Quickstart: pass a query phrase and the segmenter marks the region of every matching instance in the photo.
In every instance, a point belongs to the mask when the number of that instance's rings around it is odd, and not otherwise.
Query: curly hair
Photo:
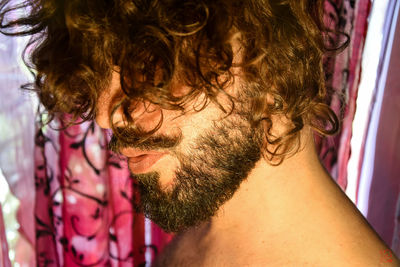
[[[52,117],[65,113],[73,114],[73,119],[91,120],[95,117],[99,94],[108,86],[112,70],[118,69],[124,97],[112,110],[122,106],[127,120],[131,124],[132,100],[147,101],[164,109],[183,110],[186,102],[204,93],[208,100],[217,102],[217,95],[225,90],[233,80],[232,68],[233,64],[232,34],[239,32],[243,56],[240,66],[246,83],[257,84],[257,91],[252,100],[253,115],[252,122],[253,127],[264,125],[267,144],[275,145],[272,151],[265,146],[264,156],[282,158],[295,148],[303,125],[309,125],[317,132],[323,135],[334,135],[339,129],[338,118],[325,102],[326,98],[322,60],[324,54],[328,49],[324,42],[324,35],[327,31],[322,22],[322,1],[314,0],[118,0],[111,1],[65,0],[27,0],[18,6],[12,6],[9,0],[0,3],[0,31],[8,35],[32,35],[27,63],[33,70],[35,81],[29,88],[36,91],[41,102]],[[273,126],[272,115],[284,114],[290,121],[289,130],[280,136],[274,136],[271,130]],[[178,97],[171,92],[171,83],[177,77],[191,89],[187,94]],[[140,137],[145,138],[155,132],[157,128],[150,132],[142,132]],[[267,103],[267,97],[272,97],[276,102],[272,105]],[[15,16],[15,11],[25,11],[23,16]],[[156,80],[156,68],[162,74]]]

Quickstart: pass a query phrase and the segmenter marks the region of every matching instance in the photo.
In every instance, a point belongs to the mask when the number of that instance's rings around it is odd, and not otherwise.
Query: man
[[[34,49],[31,58],[32,66],[36,71],[35,89],[50,114],[56,116],[61,112],[73,114],[74,118],[95,119],[101,127],[112,129],[114,134],[109,147],[127,157],[129,167],[139,184],[141,196],[140,207],[146,215],[167,231],[179,233],[155,262],[157,266],[397,266],[398,261],[382,262],[381,253],[388,248],[320,164],[314,144],[314,132],[326,135],[334,134],[338,128],[337,118],[324,102],[326,96],[321,62],[324,48],[320,1],[274,1],[270,0],[224,1],[41,1],[28,4],[30,11],[27,17],[9,20],[13,10],[5,0],[0,7],[0,19],[3,32],[14,26],[24,26],[17,34],[35,34]]]

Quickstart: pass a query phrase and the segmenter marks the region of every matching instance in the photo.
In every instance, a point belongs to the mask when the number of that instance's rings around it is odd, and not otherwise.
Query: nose
[[[110,86],[101,92],[98,100],[95,120],[100,127],[106,129],[111,129],[112,124],[122,127],[127,125],[126,119],[124,115],[123,108],[120,106],[114,111],[111,122],[111,113],[114,106],[125,96],[120,85],[120,76],[118,72],[113,71]],[[136,126],[140,126],[141,129],[148,131],[153,130],[158,124],[162,114],[160,108],[147,102],[145,104],[141,101],[136,104],[133,99],[132,104],[135,108],[130,115],[134,121]]]
[[[114,112],[113,117],[113,122],[111,122],[111,117],[111,113],[113,106],[123,94],[122,90],[120,86],[120,77],[118,72],[114,71],[112,73],[111,82],[108,88],[104,89],[101,93],[97,101],[96,117],[95,119],[97,124],[102,128],[107,129],[111,129],[111,123],[115,125],[124,124],[124,118],[122,108],[120,107]]]

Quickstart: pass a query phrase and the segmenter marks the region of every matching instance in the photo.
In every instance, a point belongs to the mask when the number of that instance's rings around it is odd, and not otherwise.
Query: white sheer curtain
[[[20,89],[21,84],[29,82],[29,75],[23,66],[21,55],[26,39],[22,38],[11,38],[0,34],[0,168],[9,185],[11,191],[17,198],[21,200],[17,216],[21,226],[19,230],[23,237],[22,242],[28,243],[34,246],[34,219],[33,215],[34,205],[34,182],[33,159],[34,125],[36,100],[33,94],[25,92]],[[32,188],[32,190],[26,190],[26,188]]]

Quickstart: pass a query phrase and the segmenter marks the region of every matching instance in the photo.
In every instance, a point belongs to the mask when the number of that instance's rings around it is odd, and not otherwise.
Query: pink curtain
[[[346,38],[342,35],[337,33],[342,32],[349,34],[350,42],[347,49],[339,54],[331,55],[327,55],[324,61],[324,65],[326,72],[326,82],[328,91],[331,95],[330,103],[333,110],[338,114],[341,121],[341,132],[333,138],[326,138],[320,141],[320,156],[326,168],[336,180],[344,191],[347,185],[347,165],[350,155],[350,142],[352,134],[352,123],[355,112],[361,66],[362,55],[368,23],[368,17],[370,9],[370,0],[349,1],[343,0],[332,0],[330,1],[325,1],[325,22],[334,32],[329,35],[330,44],[335,47],[339,46],[345,42]]]
[[[51,263],[55,266],[143,266],[152,262],[154,257],[170,239],[170,235],[165,234],[155,225],[145,219],[142,214],[136,212],[134,203],[138,200],[135,180],[130,176],[126,163],[107,150],[107,134],[103,131],[93,122],[87,122],[70,127],[66,130],[57,132],[46,127],[38,129],[35,141],[35,153],[36,167],[35,171],[36,199],[35,215],[36,227],[36,255],[39,266]]]

